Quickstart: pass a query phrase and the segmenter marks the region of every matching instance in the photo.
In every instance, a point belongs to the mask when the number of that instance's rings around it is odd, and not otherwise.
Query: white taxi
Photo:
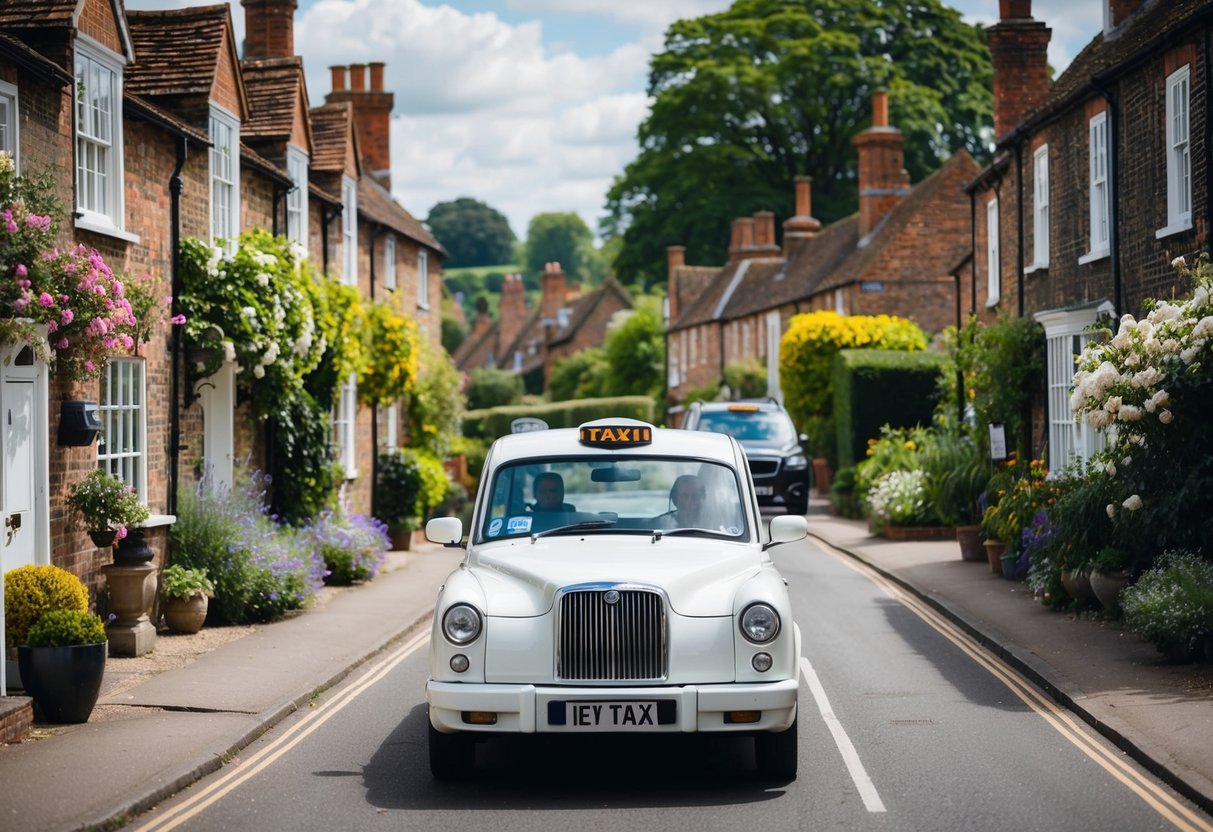
[[[793,621],[786,584],[767,554],[770,546],[802,539],[807,531],[804,516],[773,517],[767,541],[744,454],[736,440],[723,434],[660,429],[637,420],[615,419],[587,423],[576,429],[539,430],[498,438],[487,455],[466,545],[458,517],[434,518],[425,526],[428,540],[466,549],[466,557],[441,588],[433,619],[428,687],[430,765],[436,778],[466,777],[475,765],[474,741],[502,734],[620,732],[678,733],[729,732],[754,736],[758,773],[770,779],[790,780],[796,776],[799,631]]]

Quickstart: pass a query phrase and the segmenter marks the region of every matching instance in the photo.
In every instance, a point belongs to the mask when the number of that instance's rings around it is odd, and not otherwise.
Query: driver
[[[571,505],[563,502],[564,496],[564,485],[562,477],[557,472],[543,472],[536,476],[533,483],[533,490],[534,502],[532,506],[532,512],[570,512],[575,510]]]
[[[671,514],[671,520],[674,528],[684,528],[703,527],[707,521],[706,513],[704,509],[706,493],[705,486],[697,475],[680,475],[675,481],[670,493],[670,498],[676,509]]]

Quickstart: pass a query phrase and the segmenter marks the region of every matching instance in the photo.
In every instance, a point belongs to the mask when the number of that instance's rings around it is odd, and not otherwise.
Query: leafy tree
[[[523,395],[523,386],[521,377],[514,373],[491,367],[474,368],[470,373],[467,394],[467,408],[473,410],[519,403]]]
[[[556,402],[605,396],[608,365],[605,349],[599,347],[590,347],[566,358],[556,359],[548,384],[548,393],[551,401]]]
[[[468,334],[468,328],[463,319],[459,315],[456,303],[452,298],[444,297],[442,301],[441,312],[441,342],[443,347],[449,354],[453,354]]]
[[[541,275],[547,262],[558,262],[570,278],[589,281],[590,275],[590,261],[593,254],[593,234],[579,215],[573,212],[550,212],[536,215],[529,223],[525,261],[526,271],[532,275]]]
[[[608,332],[605,347],[608,367],[606,377],[606,394],[611,396],[630,395],[646,395],[659,396],[664,388],[665,372],[665,352],[664,327],[658,297],[639,298],[635,309],[623,323]]]
[[[431,209],[426,222],[435,236],[449,252],[451,258],[444,263],[448,267],[460,267],[494,265],[511,261],[515,235],[502,213],[482,202],[468,197],[461,197],[452,202],[440,202]]]
[[[982,27],[962,23],[959,12],[935,0],[907,3],[864,0],[737,0],[726,12],[675,22],[666,33],[665,50],[652,58],[648,92],[655,102],[639,130],[640,153],[608,191],[603,237],[623,236],[624,244],[613,264],[622,281],[650,286],[664,280],[666,245],[686,245],[688,262],[723,262],[731,219],[768,209],[785,218],[794,212],[793,178],[800,173],[814,176],[814,215],[828,223],[852,213],[857,207],[853,137],[870,124],[872,91],[884,86],[889,92],[892,122],[905,136],[905,162],[912,181],[919,181],[962,146],[981,159],[992,123],[992,69]]]

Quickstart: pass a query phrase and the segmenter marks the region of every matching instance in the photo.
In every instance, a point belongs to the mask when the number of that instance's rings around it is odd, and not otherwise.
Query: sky
[[[332,0],[300,0],[295,19],[296,53],[303,56],[311,105],[320,105],[331,88],[329,66],[385,61],[385,89],[395,93],[391,147],[393,196],[421,221],[435,204],[463,197],[475,198],[504,213],[517,237],[524,240],[531,217],[544,212],[577,212],[596,235],[610,184],[637,155],[636,133],[650,103],[645,93],[649,57],[662,49],[664,31],[674,20],[724,11],[730,0]],[[1032,17],[1052,27],[1049,61],[1058,74],[1101,29],[1104,0],[1034,0]],[[999,0],[951,0],[966,21],[989,25],[997,22]],[[154,9],[210,4],[217,0],[125,0],[129,9]],[[234,0],[232,10],[238,46],[244,36],[244,9]]]

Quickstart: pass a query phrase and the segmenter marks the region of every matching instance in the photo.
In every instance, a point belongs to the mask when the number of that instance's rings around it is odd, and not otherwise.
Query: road
[[[467,782],[439,783],[430,779],[426,747],[426,633],[419,634],[247,749],[240,760],[127,826],[137,830],[328,829],[490,830],[497,832],[563,830],[807,830],[1091,830],[1210,829],[1213,823],[993,658],[907,596],[849,561],[806,541],[772,550],[789,582],[803,639],[799,778],[773,787],[754,778],[751,743],[737,738],[531,737],[479,746],[477,775]]]

